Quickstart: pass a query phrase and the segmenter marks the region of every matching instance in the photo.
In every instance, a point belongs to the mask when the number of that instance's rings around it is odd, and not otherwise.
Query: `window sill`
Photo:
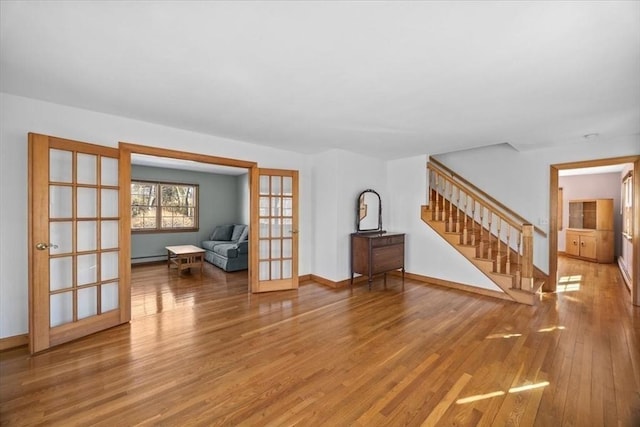
[[[181,229],[143,229],[145,230],[132,229],[131,232],[133,234],[149,234],[172,233],[185,233],[198,232],[200,228],[183,228]]]

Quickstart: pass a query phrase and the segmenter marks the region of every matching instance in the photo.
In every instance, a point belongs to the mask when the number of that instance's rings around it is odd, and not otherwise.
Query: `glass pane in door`
[[[114,282],[101,285],[101,311],[104,313],[118,308],[118,282]]]
[[[49,179],[51,182],[70,183],[72,182],[73,163],[72,152],[64,150],[50,149],[49,152]]]
[[[73,287],[73,257],[62,257],[60,258],[51,258],[49,262],[50,266],[49,271],[49,286],[50,292]]]
[[[81,319],[96,315],[97,313],[97,286],[92,286],[94,287],[85,288],[78,290],[78,314],[77,312],[78,319]]]
[[[73,292],[66,292],[62,293],[54,294],[50,296],[50,327],[53,327],[72,322],[73,320]]]
[[[97,215],[97,193],[95,188],[87,188],[81,187],[77,189],[77,216],[80,218],[95,218]]]
[[[60,186],[52,185],[50,188],[50,192],[49,196],[50,200],[49,213],[50,218],[56,219],[57,218],[72,218],[72,187],[66,186]]]
[[[69,220],[64,222],[50,222],[49,241],[55,245],[55,246],[50,247],[49,251],[50,255],[67,254],[73,252],[73,232],[72,227],[73,223]]]
[[[118,160],[114,158],[107,157],[101,156],[101,180],[100,184],[103,186],[118,186]]]
[[[77,221],[77,252],[91,251],[95,251],[97,248],[97,221]]]
[[[95,185],[97,182],[97,156],[89,154],[77,153],[77,175],[76,182],[80,184],[86,184]]]

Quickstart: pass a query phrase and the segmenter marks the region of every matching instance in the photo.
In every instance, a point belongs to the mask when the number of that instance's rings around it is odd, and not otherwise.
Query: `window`
[[[633,201],[633,179],[632,172],[629,172],[623,180],[622,185],[622,205],[623,227],[623,234],[627,239],[631,239],[632,235]]]
[[[140,181],[131,181],[131,230],[136,232],[198,231],[198,185],[160,182]]]

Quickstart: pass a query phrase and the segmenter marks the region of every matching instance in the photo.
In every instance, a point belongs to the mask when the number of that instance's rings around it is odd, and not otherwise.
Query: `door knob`
[[[41,242],[36,244],[36,249],[41,250],[45,250],[49,248],[57,249],[58,247],[59,246],[54,244],[48,243],[43,243]]]

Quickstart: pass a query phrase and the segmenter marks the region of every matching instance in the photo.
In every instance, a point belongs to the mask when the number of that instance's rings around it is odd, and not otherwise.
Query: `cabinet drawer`
[[[372,254],[372,269],[374,274],[377,273],[402,268],[404,265],[404,248],[402,244],[398,244],[376,248]]]
[[[404,236],[402,235],[397,235],[399,236],[395,236],[381,237],[373,239],[372,244],[373,247],[378,247],[392,245],[403,244],[404,242]]]

